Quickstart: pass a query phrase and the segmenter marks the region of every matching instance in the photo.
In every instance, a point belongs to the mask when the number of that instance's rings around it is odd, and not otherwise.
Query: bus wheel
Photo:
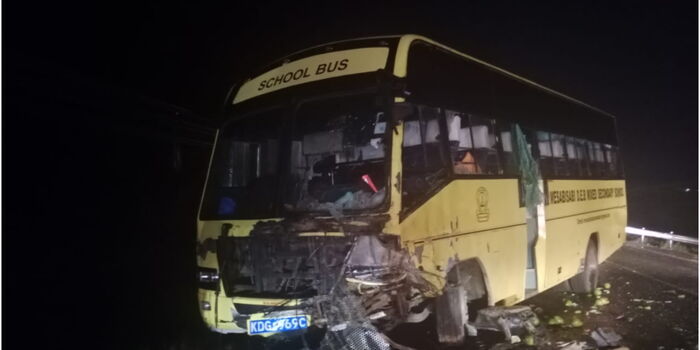
[[[569,283],[572,290],[577,293],[590,293],[597,287],[599,270],[598,269],[597,249],[594,240],[589,240],[586,253],[583,271],[574,277],[570,278]]]
[[[439,342],[443,344],[460,344],[464,341],[465,333],[465,325],[467,321],[467,299],[465,289],[461,284],[450,284],[446,285],[441,295],[437,297],[435,301],[436,323],[438,338]]]

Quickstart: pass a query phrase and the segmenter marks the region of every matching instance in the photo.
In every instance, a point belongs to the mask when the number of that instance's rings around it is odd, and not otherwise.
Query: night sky
[[[46,345],[71,344],[73,348],[108,348],[86,339],[101,339],[115,347],[161,348],[177,335],[202,331],[196,315],[194,276],[195,213],[206,167],[207,147],[193,148],[183,155],[184,170],[168,171],[169,143],[157,141],[170,132],[134,100],[160,101],[159,108],[189,110],[203,124],[218,125],[223,100],[230,86],[260,66],[289,53],[329,41],[375,35],[414,33],[426,36],[616,115],[628,182],[630,221],[659,214],[661,226],[697,236],[698,122],[698,1],[525,1],[453,2],[440,5],[434,2],[342,2],[347,5],[298,1],[284,3],[230,2],[226,6],[183,3],[179,1],[106,2],[51,2],[5,1],[3,8],[3,340],[28,332],[15,348],[32,348],[36,341]],[[676,190],[688,187],[693,190],[680,200]],[[673,207],[675,217],[663,217]]]
[[[344,6],[306,2],[290,2],[285,4],[245,5],[232,2],[227,6],[209,6],[163,1],[126,5],[119,2],[109,6],[67,3],[9,5],[5,20],[5,49],[53,62],[78,74],[190,109],[203,116],[216,117],[227,89],[252,69],[281,56],[305,47],[339,39],[385,34],[408,33],[422,34],[607,111],[618,117],[628,179],[697,182],[697,3],[692,1],[668,1],[503,2],[435,5],[430,2],[394,2],[391,6],[357,2]]]

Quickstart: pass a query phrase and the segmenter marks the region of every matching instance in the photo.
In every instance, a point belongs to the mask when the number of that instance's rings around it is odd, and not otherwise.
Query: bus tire
[[[435,302],[436,322],[436,330],[439,342],[443,344],[457,345],[463,343],[465,335],[465,325],[467,321],[466,309],[467,301],[465,289],[461,284],[447,284],[444,289],[442,294],[436,298]]]
[[[597,248],[594,240],[590,239],[588,243],[584,264],[583,271],[577,275],[569,279],[569,284],[573,292],[580,293],[590,293],[597,287],[599,271],[598,267]]]

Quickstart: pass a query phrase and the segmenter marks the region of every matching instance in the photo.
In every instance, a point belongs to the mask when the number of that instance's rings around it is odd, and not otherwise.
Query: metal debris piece
[[[510,307],[490,307],[479,310],[476,320],[473,325],[478,329],[485,329],[489,330],[500,331],[504,333],[506,342],[510,342],[512,339],[513,332],[521,332],[526,331],[532,333],[539,322],[534,312],[527,306],[514,306]]]
[[[573,341],[566,343],[562,344],[559,348],[559,350],[586,350],[593,349],[592,347],[588,345],[585,341]]]
[[[685,294],[679,294],[678,297],[680,299],[684,299],[685,298]]]
[[[593,331],[590,335],[596,343],[598,347],[619,346],[622,339],[622,337],[616,333],[613,329],[606,327],[600,327]]]

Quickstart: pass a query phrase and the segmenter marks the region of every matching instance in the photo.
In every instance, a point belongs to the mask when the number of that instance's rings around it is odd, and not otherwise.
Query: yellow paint
[[[626,193],[624,180],[549,180],[548,185],[548,191],[550,202],[546,209],[546,215],[548,235],[548,242],[546,246],[546,255],[548,259],[548,263],[545,274],[546,287],[551,287],[571,277],[577,273],[581,261],[584,257],[589,237],[596,231],[599,242],[598,251],[599,261],[603,261],[624,243],[625,235],[618,236],[618,232],[623,232],[627,222],[626,205]],[[551,198],[554,193],[563,191],[576,191],[576,193],[594,191],[597,198],[577,197],[575,201],[568,201],[554,204]],[[622,189],[618,197],[614,197],[600,199],[598,195],[600,190],[612,189]],[[561,274],[557,271],[561,265]]]
[[[389,48],[385,47],[375,47],[371,48],[363,48],[331,52],[304,58],[282,65],[244,83],[238,91],[233,101],[234,104],[247,100],[251,98],[292,86],[315,81],[348,75],[375,71],[386,67]],[[333,72],[328,72],[326,68],[320,69],[334,63],[336,67]],[[280,77],[284,77],[284,80],[275,81]],[[291,77],[288,81],[285,77]]]
[[[424,276],[439,288],[443,287],[449,260],[457,256],[460,261],[475,258],[480,261],[490,282],[491,300],[496,301],[516,294],[521,300],[524,296],[524,273],[526,261],[526,239],[525,210],[519,206],[517,179],[461,179],[453,181],[406,218],[400,225],[402,239],[409,245],[419,245],[423,242],[430,245],[433,249],[423,249],[423,261]],[[480,187],[488,192],[489,221],[478,221]],[[432,257],[427,256],[425,251],[431,251]],[[425,258],[431,258],[432,262],[427,262]]]
[[[476,260],[483,269],[491,306],[496,302],[510,305],[525,299],[525,277],[527,253],[526,210],[520,204],[517,178],[462,178],[453,180],[401,221],[401,194],[402,152],[403,126],[400,122],[391,133],[390,193],[389,218],[382,232],[400,235],[403,246],[411,255],[412,261],[422,270],[425,278],[440,289],[444,286],[446,274],[455,261]],[[551,202],[538,208],[538,239],[534,248],[538,291],[543,291],[575,275],[584,256],[589,237],[596,232],[599,242],[599,262],[603,261],[624,243],[627,218],[625,180],[548,180],[541,186],[549,190],[545,194]],[[400,38],[396,51],[394,66],[394,76],[405,77],[408,63],[408,50],[413,42],[421,40],[568,99],[573,99],[420,36],[408,35]],[[253,97],[260,81],[305,65],[311,65],[349,53],[341,51],[315,56],[293,62],[266,73],[244,84],[236,98],[237,102]],[[246,237],[259,220],[228,220],[224,221],[198,221],[198,240],[219,237],[222,223],[231,223],[230,237]],[[256,305],[298,305],[299,300],[229,297],[222,291],[218,297],[219,318],[229,317],[233,302]],[[571,201],[570,191],[594,191],[604,194],[612,187],[613,197],[576,200]],[[212,311],[201,311],[202,317],[209,326],[240,331],[233,323],[215,323]],[[376,51],[369,51],[364,67],[377,67],[384,56]],[[208,254],[206,259],[197,258],[200,266],[217,267],[216,254]],[[300,236],[343,236],[342,232],[302,232]],[[199,298],[210,302],[214,308],[215,292],[199,290]],[[565,199],[558,203],[554,203],[552,192],[557,192],[558,200]],[[394,103],[401,103],[406,100],[402,97],[394,97]]]

